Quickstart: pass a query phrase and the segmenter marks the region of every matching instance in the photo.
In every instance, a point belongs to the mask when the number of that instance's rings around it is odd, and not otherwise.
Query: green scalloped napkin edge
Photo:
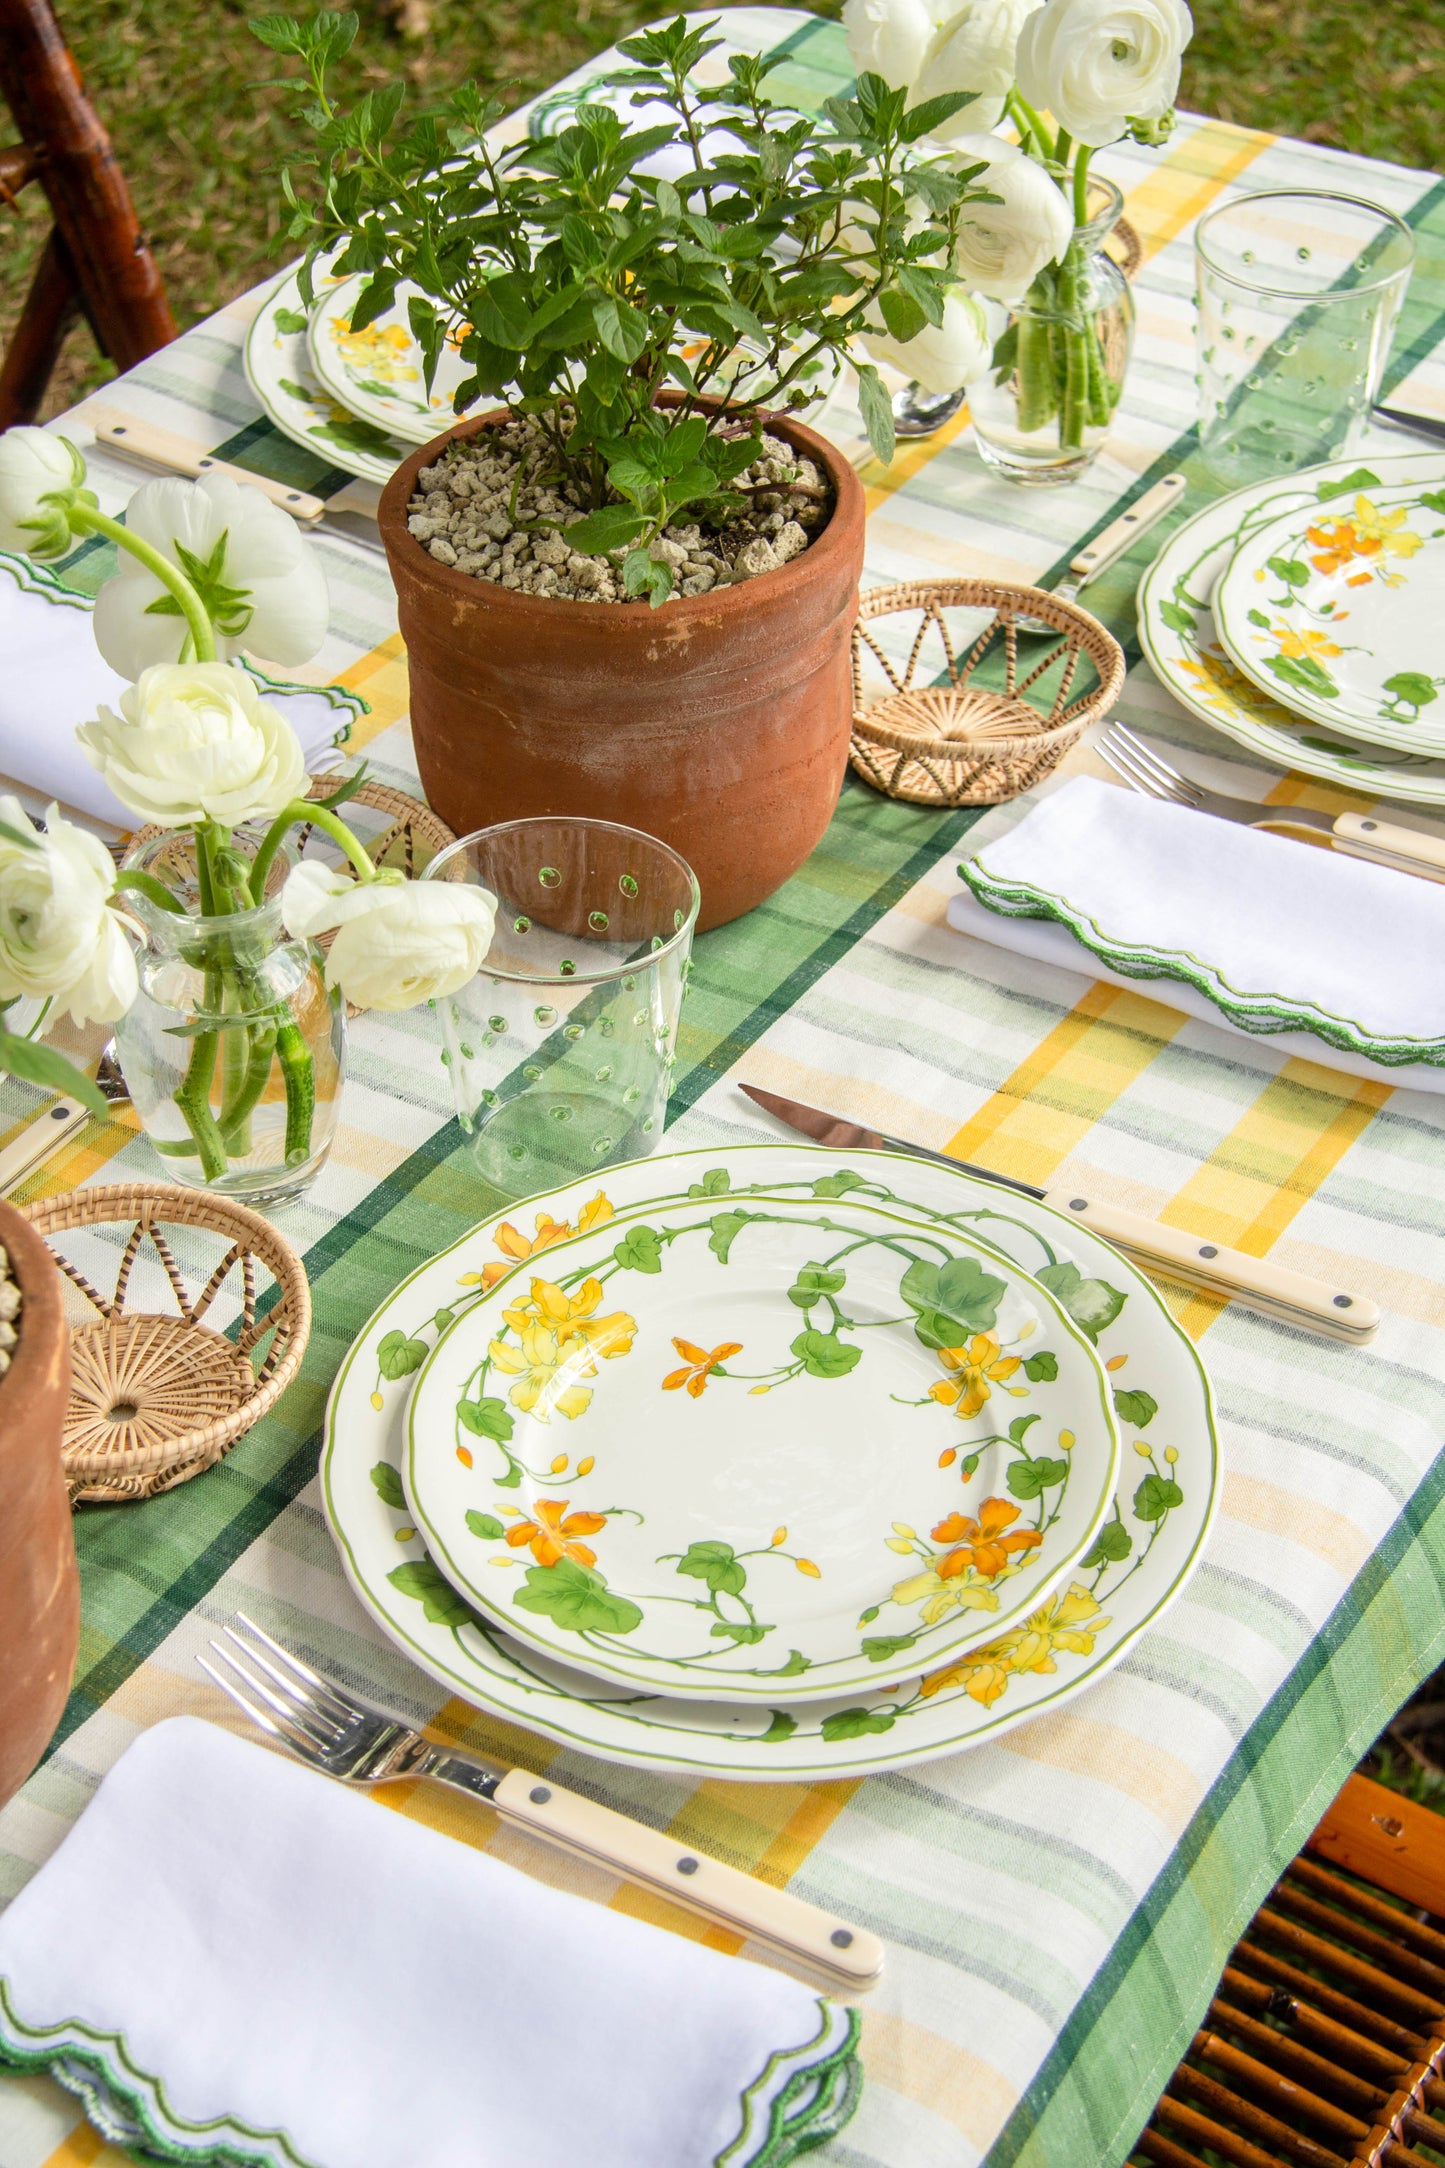
[[[1107,935],[1095,920],[1063,898],[1027,883],[1002,881],[975,860],[961,862],[956,869],[980,905],[998,915],[1047,919],[1064,927],[1098,960],[1124,976],[1137,979],[1170,979],[1191,985],[1241,1031],[1262,1036],[1293,1030],[1307,1033],[1334,1047],[1391,1068],[1420,1063],[1445,1068],[1445,1038],[1415,1039],[1374,1037],[1357,1022],[1279,994],[1251,995],[1233,988],[1210,966],[1188,952],[1124,942]]]

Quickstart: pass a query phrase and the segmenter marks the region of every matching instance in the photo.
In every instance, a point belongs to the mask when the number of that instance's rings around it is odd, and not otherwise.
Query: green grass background
[[[269,55],[247,34],[246,18],[263,9],[233,0],[57,0],[61,21],[118,152],[184,329],[285,260],[278,171],[302,152],[305,131],[289,120],[281,93],[257,87],[272,70]],[[1180,103],[1225,118],[1412,165],[1433,167],[1445,160],[1445,5],[1424,0],[1198,0],[1195,38],[1186,60]],[[358,0],[362,28],[343,73],[348,90],[404,73],[419,96],[434,95],[469,74],[520,101],[660,10],[656,0]],[[12,212],[0,206],[0,343],[18,312],[48,217],[41,193],[32,187]],[[83,328],[73,334],[45,410],[53,414],[112,373]],[[819,0],[818,12],[837,12],[832,0]]]

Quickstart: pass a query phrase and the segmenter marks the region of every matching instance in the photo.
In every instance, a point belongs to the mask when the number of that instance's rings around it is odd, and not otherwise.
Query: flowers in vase
[[[31,999],[68,1011],[75,1023],[114,1021],[133,1003],[138,989],[135,959],[120,922],[108,907],[116,887],[116,870],[110,854],[97,838],[62,817],[52,803],[43,832],[33,831],[17,799],[0,795],[0,1007]]]
[[[120,697],[120,714],[102,705],[96,718],[79,726],[76,734],[89,761],[122,804],[144,821],[168,827],[205,822],[228,828],[274,817],[305,792],[307,779],[301,746],[292,727],[260,693],[250,674],[235,665],[214,661],[152,664]]]

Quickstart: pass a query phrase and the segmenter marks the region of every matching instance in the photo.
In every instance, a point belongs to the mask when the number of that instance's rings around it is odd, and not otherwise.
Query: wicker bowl
[[[135,1501],[172,1488],[215,1463],[270,1408],[297,1373],[309,1335],[311,1310],[307,1276],[295,1250],[261,1214],[223,1197],[176,1186],[139,1181],[83,1188],[28,1206],[23,1215],[48,1240],[60,1271],[84,1302],[72,1303],[70,1396],[61,1443],[70,1503]],[[90,1230],[118,1260],[113,1295],[103,1295],[57,1240],[74,1230]],[[177,1304],[174,1314],[141,1306],[130,1285],[145,1251],[154,1293],[162,1273]],[[231,1333],[205,1321],[225,1288],[235,1314]],[[263,1313],[258,1296],[258,1268],[276,1290]],[[96,1240],[84,1245],[95,1270]],[[164,1230],[185,1230],[174,1242]]]
[[[852,766],[868,783],[890,797],[920,804],[951,807],[999,803],[1015,796],[1045,777],[1094,720],[1111,706],[1123,684],[1126,663],[1118,642],[1090,613],[1041,589],[982,579],[883,585],[863,592],[854,631]],[[964,610],[979,620],[960,643],[944,614]],[[917,619],[890,626],[887,647],[872,629],[881,618]],[[869,674],[882,675],[882,691],[869,698]]]

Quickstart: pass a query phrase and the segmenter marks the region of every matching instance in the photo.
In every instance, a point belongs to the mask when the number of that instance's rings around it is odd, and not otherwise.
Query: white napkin
[[[34,795],[125,830],[136,827],[136,819],[110,793],[74,738],[75,726],[93,716],[102,701],[115,710],[127,682],[110,669],[97,651],[90,626],[91,598],[64,587],[52,572],[0,551],[0,778]],[[333,750],[365,703],[340,688],[280,688],[254,668],[252,674],[299,734],[309,773],[331,766]]]
[[[1265,1039],[1286,1051],[1390,1084],[1445,1092],[1445,886],[1079,777],[1044,798],[1022,821],[959,868],[971,893],[951,899],[948,920],[960,932],[1122,986],[1149,980],[1149,994],[1194,1016]]]
[[[129,1746],[61,1846],[0,1918],[0,2060],[49,2071],[82,2098],[92,2121],[112,2142],[149,2144],[174,2159],[322,2168],[777,2168],[845,2122],[857,2098],[856,2014],[823,2001],[794,1980],[549,1887],[271,1752],[191,1717],[159,1723]]]

